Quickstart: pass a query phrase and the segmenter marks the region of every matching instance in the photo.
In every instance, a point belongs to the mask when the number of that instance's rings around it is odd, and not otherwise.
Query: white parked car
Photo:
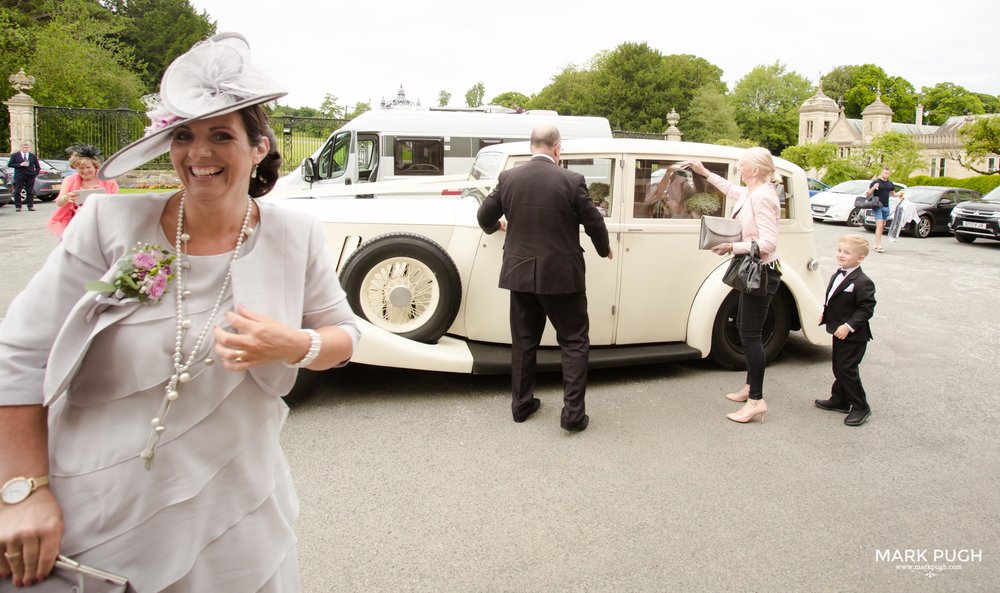
[[[865,193],[873,181],[863,179],[846,181],[835,185],[826,190],[815,194],[810,200],[811,204],[812,218],[826,222],[840,222],[845,223],[849,226],[860,226],[863,222],[864,212],[854,206],[857,196]],[[904,188],[907,186],[893,182],[897,188]]]
[[[497,287],[505,233],[484,234],[476,222],[478,207],[500,171],[520,165],[530,159],[529,144],[521,141],[482,148],[461,197],[381,198],[376,200],[284,199],[281,206],[309,211],[323,220],[329,248],[337,261],[341,281],[364,332],[353,360],[367,364],[439,371],[473,373],[509,372],[509,293]],[[741,149],[695,143],[624,139],[564,140],[561,165],[586,176],[592,197],[604,214],[615,256],[611,261],[598,257],[585,235],[581,243],[586,257],[592,367],[711,357],[725,368],[742,368],[744,361],[736,324],[737,296],[720,280],[730,260],[697,248],[701,214],[729,215],[733,205],[699,175],[668,176],[669,190],[654,192],[657,173],[681,161],[698,158],[711,170],[734,180]],[[806,177],[801,169],[788,161],[775,159],[787,191],[780,223],[781,286],[765,323],[764,345],[769,361],[781,351],[791,330],[800,330],[814,344],[828,344],[828,336],[818,324],[825,282],[818,271]],[[559,368],[559,354],[551,325],[544,335],[538,363],[543,368]],[[669,203],[665,206],[649,202],[652,194]]]

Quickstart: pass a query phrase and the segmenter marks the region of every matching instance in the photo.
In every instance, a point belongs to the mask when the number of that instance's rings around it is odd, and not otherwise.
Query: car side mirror
[[[303,160],[301,168],[302,179],[308,183],[312,183],[316,179],[315,168],[315,164],[312,158],[309,157]]]
[[[952,199],[946,198],[942,198],[939,202],[939,206],[945,206],[952,205],[953,203]]]

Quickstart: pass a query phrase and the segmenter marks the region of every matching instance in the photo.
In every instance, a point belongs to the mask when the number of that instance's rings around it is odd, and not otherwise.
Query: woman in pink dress
[[[48,230],[61,237],[79,207],[78,201],[80,190],[102,190],[98,193],[115,194],[119,192],[119,186],[115,180],[99,180],[97,174],[100,164],[101,152],[97,147],[90,145],[78,145],[66,149],[70,153],[69,164],[77,171],[65,179],[59,194],[56,199],[56,203],[59,207],[50,218],[46,226]]]

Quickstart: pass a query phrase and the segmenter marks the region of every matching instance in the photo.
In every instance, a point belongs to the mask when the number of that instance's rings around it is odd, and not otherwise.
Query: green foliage
[[[113,0],[105,3],[109,10],[122,18],[124,25],[120,38],[122,42],[131,47],[142,67],[140,71],[146,92],[158,92],[160,80],[166,68],[175,58],[184,53],[194,44],[216,33],[216,25],[205,11],[198,14],[188,0]]]
[[[800,145],[790,146],[784,149],[781,153],[781,157],[794,163],[806,170],[813,169],[819,170],[824,168],[837,158],[837,147],[824,140],[819,142],[805,145]]]
[[[973,93],[980,101],[984,107],[984,113],[1000,113],[1000,97],[983,93]]]
[[[480,81],[475,84],[466,91],[465,95],[466,105],[469,107],[478,107],[482,106],[485,93],[485,88],[483,82]]]
[[[972,163],[979,161],[990,155],[1000,154],[1000,116],[978,117],[959,128],[959,135],[965,144],[966,158]],[[962,162],[965,167],[970,168],[969,164]],[[987,172],[974,169],[981,173]]]
[[[720,139],[715,142],[715,144],[726,146],[731,146],[741,148],[750,148],[759,145],[752,140],[742,138],[737,139]]]
[[[992,190],[1000,185],[1000,175],[986,175],[966,178],[916,176],[907,179],[901,182],[911,187],[919,185],[942,186],[959,187],[973,190],[984,194]]]
[[[523,109],[529,103],[530,99],[529,97],[521,93],[514,91],[509,91],[495,96],[489,103],[493,105],[498,105],[513,109],[521,108]]]
[[[736,121],[744,138],[750,139],[776,153],[780,153],[785,147],[796,144],[798,132],[798,108],[811,94],[811,86],[808,80],[796,73],[787,71],[784,65],[777,62],[771,65],[756,67],[737,83],[731,97],[734,106]]]
[[[438,106],[443,107],[448,105],[451,99],[452,95],[449,91],[441,90],[438,97]]]
[[[554,110],[563,115],[574,115],[578,116],[593,115],[600,115],[595,107],[593,97],[593,74],[590,70],[581,69],[574,65],[567,65],[563,71],[553,77],[552,82],[544,88],[529,101],[528,109],[545,109]]]
[[[338,98],[329,93],[326,93],[319,109],[319,115],[323,117],[338,118],[342,118],[344,115],[344,108],[338,105],[337,104]]]
[[[921,91],[923,104],[925,109],[924,116],[924,122],[930,125],[942,125],[950,116],[981,114],[986,112],[983,103],[977,95],[968,91],[964,88],[949,82],[943,82],[931,87],[923,87]]]
[[[734,140],[740,138],[740,131],[736,123],[733,107],[722,92],[712,85],[708,85],[698,89],[694,94],[687,112],[682,116],[680,124],[685,140],[694,142],[717,143],[721,140]]]
[[[365,112],[371,110],[371,106],[369,102],[364,102],[358,101],[355,105],[354,109],[350,112],[345,115],[345,119],[349,120],[353,119]]]
[[[870,178],[871,176],[864,167],[850,160],[840,159],[832,162],[827,165],[826,173],[821,181],[831,186],[848,180]]]
[[[825,94],[838,101],[842,99],[846,117],[859,120],[864,109],[874,101],[880,88],[882,100],[894,111],[893,120],[901,122],[914,122],[917,96],[912,84],[900,77],[891,77],[881,68],[872,64],[848,65],[837,67],[822,77],[822,84]]]
[[[923,167],[923,160],[920,152],[923,147],[910,136],[899,132],[890,131],[877,136],[866,149],[863,157],[869,166],[869,172],[873,177],[884,167],[889,167],[892,173],[899,178],[908,176],[912,171]]]

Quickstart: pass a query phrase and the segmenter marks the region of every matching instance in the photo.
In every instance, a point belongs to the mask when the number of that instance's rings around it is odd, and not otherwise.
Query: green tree
[[[840,66],[823,76],[821,81],[825,94],[842,103],[846,117],[854,119],[861,118],[863,110],[874,101],[880,89],[882,99],[894,112],[893,121],[906,122],[914,122],[917,95],[912,84],[903,78],[890,76],[881,68],[872,64]]]
[[[839,159],[831,162],[827,167],[826,172],[821,181],[829,185],[835,185],[844,181],[856,179],[866,179],[872,177],[867,169],[853,160],[847,159]]]
[[[812,93],[810,81],[792,71],[787,71],[784,65],[777,63],[758,66],[736,83],[732,96],[736,119],[743,137],[754,141],[776,154],[788,146],[796,143],[798,131],[798,108]]]
[[[1000,113],[1000,97],[983,93],[974,93],[980,100],[984,107],[985,113]]]
[[[529,101],[528,109],[544,109],[553,110],[562,115],[584,116],[589,115],[599,115],[595,107],[593,99],[593,73],[586,69],[582,69],[572,64],[565,67],[562,72],[554,76],[551,83],[545,87]]]
[[[803,145],[798,145],[786,147],[781,153],[781,157],[794,163],[806,170],[813,170],[820,171],[837,159],[837,147],[824,140],[819,142]]]
[[[711,85],[702,87],[695,92],[686,114],[682,115],[680,124],[685,140],[695,142],[718,143],[722,140],[735,140],[740,138],[740,132],[736,122],[732,105],[724,94],[718,91],[716,87]]]
[[[144,67],[141,73],[148,92],[156,92],[165,69],[175,58],[184,53],[195,43],[216,33],[216,24],[205,11],[198,13],[188,0],[105,0],[105,5],[114,13],[124,18],[126,24],[120,36],[122,41],[133,49],[137,58]]]
[[[441,90],[438,97],[438,107],[444,107],[448,105],[451,99],[452,95],[449,91]]]
[[[473,108],[482,106],[485,93],[485,89],[484,84],[480,81],[475,84],[466,91],[465,95],[466,105]]]
[[[498,105],[513,109],[524,108],[529,103],[530,98],[522,93],[514,91],[509,91],[500,94],[493,98],[489,103],[493,105]]]
[[[1000,154],[1000,116],[989,116],[976,118],[962,126],[959,130],[959,134],[963,141],[966,153],[965,157],[959,158],[960,163],[965,167],[982,174],[991,174],[991,172],[977,166],[979,162],[986,157]]]
[[[344,108],[338,105],[337,104],[338,98],[330,93],[326,93],[318,111],[320,116],[332,118],[344,118]]]
[[[361,101],[355,103],[353,110],[347,113],[344,117],[349,120],[355,118],[361,114],[367,111],[371,111],[371,106],[369,102],[359,102]]]
[[[884,167],[888,167],[898,178],[909,177],[911,172],[923,166],[923,160],[921,156],[922,145],[906,134],[890,131],[876,136],[868,147],[864,150],[863,158],[868,167],[869,176],[874,176]]]
[[[925,109],[924,122],[930,125],[941,125],[950,117],[956,115],[969,115],[985,113],[984,105],[978,96],[962,87],[949,82],[943,82],[931,87],[923,87],[921,91],[921,99]]]

